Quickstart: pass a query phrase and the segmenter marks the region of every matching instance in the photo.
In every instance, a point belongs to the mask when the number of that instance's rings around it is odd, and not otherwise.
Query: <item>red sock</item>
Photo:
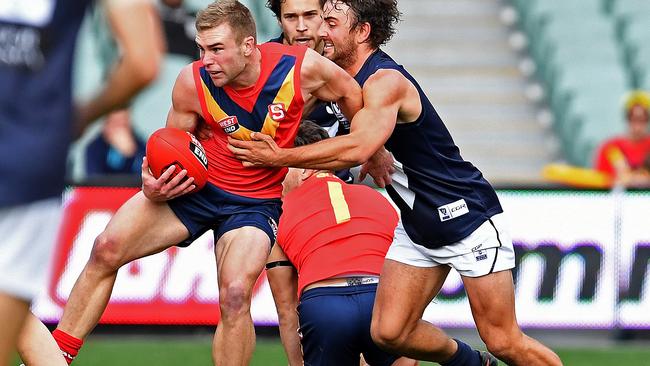
[[[52,334],[62,352],[62,353],[68,364],[71,364],[74,359],[77,355],[80,349],[83,344],[83,340],[79,339],[68,334],[56,328],[52,333]]]

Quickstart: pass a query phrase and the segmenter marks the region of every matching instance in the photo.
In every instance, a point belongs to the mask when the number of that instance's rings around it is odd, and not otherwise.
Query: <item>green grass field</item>
[[[80,366],[150,365],[163,366],[211,365],[210,340],[202,338],[177,340],[164,338],[158,339],[131,338],[123,339],[113,339],[108,336],[88,340],[74,364]],[[613,346],[609,348],[559,348],[555,349],[567,366],[596,366],[600,365],[635,366],[650,366],[650,347],[634,346]],[[264,366],[287,365],[281,345],[277,339],[259,339],[251,366]],[[421,363],[421,365],[434,365],[430,363]]]

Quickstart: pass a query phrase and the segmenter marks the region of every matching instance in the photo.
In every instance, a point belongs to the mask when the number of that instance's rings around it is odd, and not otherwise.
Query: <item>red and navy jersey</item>
[[[228,86],[221,88],[214,85],[208,73],[200,61],[193,63],[194,79],[202,110],[202,117],[212,128],[214,138],[202,142],[209,160],[209,182],[231,193],[254,198],[280,198],[282,189],[281,183],[286,174],[287,168],[270,168],[266,167],[244,168],[241,161],[235,158],[227,147],[227,136],[243,140],[250,140],[250,132],[260,132],[272,136],[279,147],[292,147],[301,119],[304,102],[302,98],[300,83],[300,71],[306,48],[298,46],[288,46],[272,43],[257,45],[261,53],[261,71],[257,82],[253,86],[238,90]]]
[[[299,273],[298,287],[299,295],[307,285],[325,279],[350,274],[366,274],[379,275],[387,251],[392,241],[398,217],[394,208],[380,193],[366,186],[347,184],[331,174],[321,173],[311,177],[299,187],[287,194],[283,199],[283,212],[279,223],[277,241]]]

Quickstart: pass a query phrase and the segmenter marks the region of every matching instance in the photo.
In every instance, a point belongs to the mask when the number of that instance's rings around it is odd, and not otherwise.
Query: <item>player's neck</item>
[[[257,82],[259,78],[261,71],[261,54],[260,49],[256,47],[252,54],[248,63],[245,67],[243,71],[234,79],[232,81],[229,86],[234,89],[245,89],[254,86]]]
[[[349,66],[344,69],[348,74],[352,76],[356,76],[367,60],[377,49],[369,47],[365,45],[361,45],[356,51],[356,55],[355,62]]]

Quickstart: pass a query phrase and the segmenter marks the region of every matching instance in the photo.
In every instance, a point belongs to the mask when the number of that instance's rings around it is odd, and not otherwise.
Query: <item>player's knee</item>
[[[493,331],[489,336],[482,338],[489,352],[501,359],[511,359],[511,355],[518,353],[521,346],[521,338],[516,335],[512,335],[501,331]]]
[[[220,289],[219,299],[222,316],[225,320],[230,317],[236,317],[250,310],[250,291],[242,283],[232,283],[223,285]]]
[[[95,240],[90,259],[89,264],[94,267],[92,268],[110,271],[116,271],[121,267],[122,263],[118,242],[105,232],[102,232]]]
[[[373,318],[371,325],[371,336],[374,342],[381,348],[388,351],[397,351],[404,342],[406,338],[405,329],[402,327],[394,326],[385,322],[377,321]]]

